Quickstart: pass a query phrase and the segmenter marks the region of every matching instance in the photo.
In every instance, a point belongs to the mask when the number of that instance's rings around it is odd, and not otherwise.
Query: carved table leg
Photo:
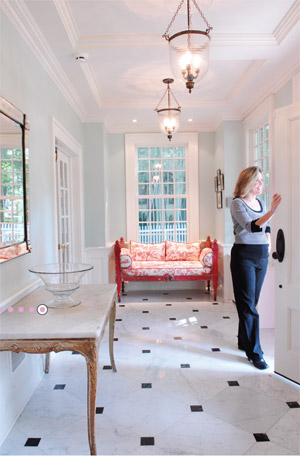
[[[115,372],[117,371],[114,359],[113,349],[114,335],[115,320],[116,312],[116,302],[114,299],[114,303],[110,313],[109,328],[109,347],[110,359],[113,371]]]
[[[88,355],[86,355],[87,369],[88,380],[87,403],[88,432],[88,436],[90,449],[90,455],[96,455],[97,453],[96,449],[95,432],[95,418],[96,398],[97,384],[98,362],[98,348],[97,343],[93,343],[90,348]]]

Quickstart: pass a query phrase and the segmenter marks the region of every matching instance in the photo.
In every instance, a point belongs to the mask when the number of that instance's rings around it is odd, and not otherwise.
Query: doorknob
[[[279,262],[282,262],[284,258],[285,250],[285,241],[284,234],[282,229],[279,229],[277,233],[276,244],[276,250],[277,251],[273,252],[272,256],[274,259],[278,259]]]

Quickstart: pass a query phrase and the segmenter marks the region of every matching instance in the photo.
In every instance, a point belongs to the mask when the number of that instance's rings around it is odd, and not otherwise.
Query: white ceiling
[[[0,0],[0,5],[83,122],[104,122],[109,132],[158,132],[156,108],[165,88],[162,79],[172,76],[169,63],[168,44],[161,36],[165,31],[180,0]],[[300,25],[300,0],[196,0],[213,29],[211,33],[211,59],[209,72],[195,87],[191,94],[178,81],[171,87],[182,109],[180,131],[212,131],[224,120],[243,119],[256,105],[286,82],[299,71]],[[180,13],[170,31],[170,35],[186,27],[186,14]],[[199,14],[193,9],[192,21],[194,28],[204,30],[205,26]],[[75,54],[89,54],[84,64],[75,59]]]

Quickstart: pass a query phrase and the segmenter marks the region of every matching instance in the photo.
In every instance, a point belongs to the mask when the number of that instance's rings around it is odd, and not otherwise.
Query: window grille
[[[265,201],[266,207],[269,207],[270,178],[270,161],[269,138],[269,123],[265,123],[262,125],[253,132],[253,161],[254,165],[261,168],[264,182],[264,190],[261,196],[261,198]]]
[[[155,243],[170,240],[178,242],[186,242],[188,229],[187,222],[188,201],[187,188],[186,151],[184,147],[137,147],[138,176],[138,212],[139,234],[139,241],[145,243]]]
[[[22,242],[25,236],[24,229],[24,206],[23,183],[23,167],[22,150],[18,148],[1,148],[0,161],[0,189],[1,193],[0,198],[0,246],[10,245]]]

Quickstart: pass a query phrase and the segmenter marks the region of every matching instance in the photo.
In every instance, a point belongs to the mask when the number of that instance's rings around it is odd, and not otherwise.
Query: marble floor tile
[[[235,305],[231,302],[213,301],[212,296],[197,290],[129,291],[118,305],[115,329],[114,355],[118,372],[103,368],[110,365],[108,338],[108,330],[104,335],[99,352],[99,366],[96,407],[102,407],[102,413],[96,414],[96,438],[99,455],[160,455],[299,454],[300,408],[290,409],[286,402],[300,402],[300,388],[273,373],[274,330],[261,330],[261,341],[270,369],[261,372],[248,362],[244,352],[237,349],[237,330],[238,320]],[[89,454],[86,413],[86,363],[84,357],[68,352],[51,354],[50,372],[42,380],[0,449],[0,454],[69,455]],[[41,438],[38,447],[24,447],[27,438]],[[269,442],[256,442],[253,433],[267,433]],[[141,437],[152,437],[155,445],[141,445]],[[53,390],[56,384],[65,384],[64,390]],[[151,384],[151,388],[142,388],[142,383]]]

